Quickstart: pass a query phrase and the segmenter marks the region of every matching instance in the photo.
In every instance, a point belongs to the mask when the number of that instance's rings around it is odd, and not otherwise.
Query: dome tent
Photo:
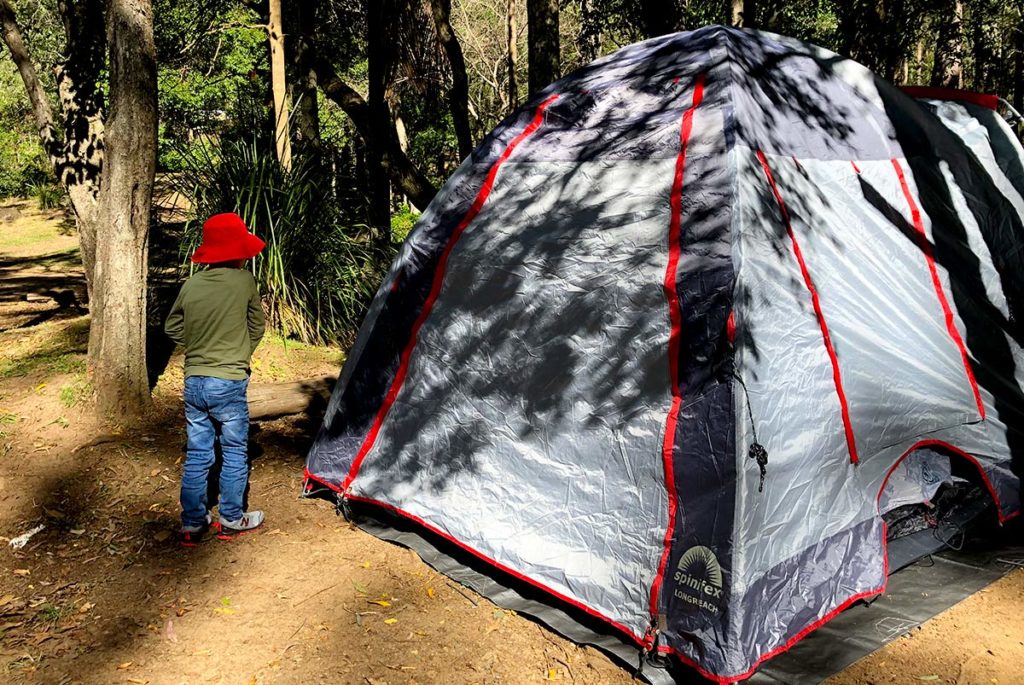
[[[1024,408],[1020,313],[1024,306],[1021,177],[1000,171],[999,157],[1022,155],[1005,125],[969,104],[940,103],[944,117],[850,61],[810,45],[766,33],[713,27],[631,45],[554,83],[498,126],[447,182],[410,234],[374,300],[350,354],[306,464],[307,492],[327,495],[374,533],[415,547],[428,561],[506,606],[527,611],[574,639],[592,642],[634,663],[687,664],[718,683],[739,680],[853,602],[883,592],[887,575],[885,509],[935,493],[924,472],[971,477],[989,492],[1001,521],[1019,513],[1021,468]]]

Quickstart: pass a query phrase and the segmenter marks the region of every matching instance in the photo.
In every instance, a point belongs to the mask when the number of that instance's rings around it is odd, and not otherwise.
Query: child
[[[223,464],[220,475],[219,522],[222,535],[232,535],[257,528],[265,519],[261,511],[243,512],[243,497],[248,481],[247,449],[249,418],[246,393],[251,355],[264,334],[264,316],[255,281],[251,273],[242,269],[244,261],[257,255],[266,245],[261,239],[249,232],[242,218],[231,212],[210,217],[203,225],[203,241],[191,257],[192,262],[209,265],[207,269],[194,274],[182,287],[165,324],[165,331],[172,341],[185,347],[185,374],[184,397],[187,434],[187,452],[182,479],[181,496],[182,543],[193,545],[213,523],[209,509],[215,504],[207,501],[207,480],[215,459],[214,442],[219,427]]]

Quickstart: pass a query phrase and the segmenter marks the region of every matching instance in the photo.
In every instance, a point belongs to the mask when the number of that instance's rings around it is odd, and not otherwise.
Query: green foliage
[[[421,215],[408,205],[404,204],[397,211],[392,213],[391,220],[391,232],[393,241],[398,242],[404,241]]]
[[[60,388],[59,395],[62,405],[68,408],[72,408],[82,403],[92,396],[93,392],[92,384],[88,380],[83,374],[79,374],[79,376],[70,382],[65,384]]]
[[[65,191],[60,185],[51,182],[49,183],[44,182],[30,186],[28,189],[30,194],[34,196],[41,210],[52,210],[61,207],[65,198]]]
[[[392,256],[392,249],[376,245],[362,226],[353,226],[330,187],[330,178],[314,159],[297,157],[290,172],[284,170],[269,151],[261,127],[242,125],[241,130],[258,131],[247,138],[224,135],[180,152],[184,170],[175,178],[176,189],[192,201],[194,216],[186,225],[182,256],[187,258],[200,239],[202,221],[212,213],[236,211],[268,246],[250,265],[259,285],[271,326],[286,336],[313,343],[332,341],[353,333]]]

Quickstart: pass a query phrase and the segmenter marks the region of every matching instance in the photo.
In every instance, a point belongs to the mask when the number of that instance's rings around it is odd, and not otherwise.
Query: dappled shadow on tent
[[[418,339],[409,377],[385,421],[394,425],[373,453],[373,471],[390,486],[415,486],[437,495],[462,475],[484,472],[498,439],[546,438],[608,423],[618,428],[649,406],[668,376],[668,313],[659,277],[643,283],[658,295],[641,305],[620,302],[622,275],[665,271],[664,249],[634,249],[620,229],[660,221],[667,237],[673,212],[667,193],[653,202],[638,177],[636,190],[616,198],[622,211],[607,213],[600,197],[588,197],[582,188],[602,192],[601,172],[580,160],[624,166],[632,159],[673,160],[679,149],[681,121],[697,74],[707,75],[706,109],[717,106],[723,119],[724,141],[694,140],[683,184],[680,275],[699,271],[713,244],[730,241],[736,225],[756,233],[781,263],[793,264],[793,249],[783,210],[753,154],[759,150],[780,161],[792,155],[795,167],[779,183],[787,216],[814,240],[842,253],[844,246],[832,228],[814,220],[820,211],[838,204],[798,161],[908,158],[923,209],[933,221],[933,246],[864,178],[854,186],[912,250],[934,252],[936,262],[950,273],[953,300],[964,324],[978,382],[995,396],[1000,419],[1013,426],[1024,404],[1012,381],[1017,371],[1011,349],[1000,331],[1020,340],[1013,318],[1022,270],[1000,265],[1012,317],[1003,317],[987,295],[977,255],[964,249],[969,242],[939,169],[947,162],[964,194],[978,200],[967,205],[995,256],[1024,237],[1019,219],[968,148],[919,105],[887,84],[877,83],[885,111],[849,83],[851,65],[834,56],[797,54],[766,37],[719,29],[684,37],[670,37],[651,42],[639,72],[627,74],[629,87],[648,108],[602,107],[603,69],[623,68],[598,62],[567,78],[538,132],[498,175],[512,174],[517,162],[564,163],[564,171],[533,187],[526,180],[481,211],[505,215],[510,223],[528,216],[529,240],[512,230],[473,235],[480,223],[470,223],[454,248],[437,310],[429,311],[429,324],[447,326],[445,336]],[[320,441],[337,440],[339,453],[359,451],[394,378],[416,317],[424,310],[442,250],[474,198],[454,198],[443,219],[412,236],[414,264],[386,287],[392,308],[384,302],[354,355],[346,392],[361,396],[362,404],[341,397],[341,411],[330,417]],[[699,291],[704,301],[681,290],[681,365],[708,369],[682,378],[684,403],[734,381],[733,354],[763,357],[755,341],[764,338],[749,323],[738,328],[734,344],[725,333],[728,301],[740,312],[771,304],[727,273],[728,298],[710,287]],[[709,161],[732,150],[741,173],[760,180],[735,217],[736,204],[689,203],[708,188],[699,185]],[[622,242],[619,251],[595,255],[606,263],[579,283],[566,279],[575,229]],[[780,285],[812,322],[815,316],[807,286],[794,266]],[[478,160],[495,160],[512,136],[500,129],[478,150]],[[521,415],[502,421],[484,420],[478,408],[512,407]],[[663,337],[637,349],[625,343],[649,336],[652,317],[661,322]],[[523,130],[539,100],[511,119],[516,132]],[[1010,433],[1017,474],[1023,454],[1020,434]],[[467,173],[473,192],[482,182],[486,169]],[[700,56],[682,65],[672,61],[677,50]],[[418,355],[433,358],[429,374],[416,367]],[[445,429],[437,431],[438,415],[457,416]],[[569,464],[572,476],[587,477],[582,465]],[[585,344],[604,335],[605,347]],[[541,151],[542,141],[558,145]]]

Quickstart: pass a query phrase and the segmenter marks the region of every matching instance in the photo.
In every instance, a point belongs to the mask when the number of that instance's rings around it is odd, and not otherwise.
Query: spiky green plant
[[[211,136],[181,152],[182,171],[174,176],[175,189],[190,200],[192,209],[182,240],[183,264],[201,239],[201,226],[206,217],[221,212],[235,211],[268,245],[250,264],[261,290],[270,325],[286,336],[317,344],[344,338],[354,331],[393,253],[373,241],[365,226],[348,225],[346,215],[330,189],[330,180],[314,159],[297,157],[290,172],[283,169],[257,137],[234,139]]]

